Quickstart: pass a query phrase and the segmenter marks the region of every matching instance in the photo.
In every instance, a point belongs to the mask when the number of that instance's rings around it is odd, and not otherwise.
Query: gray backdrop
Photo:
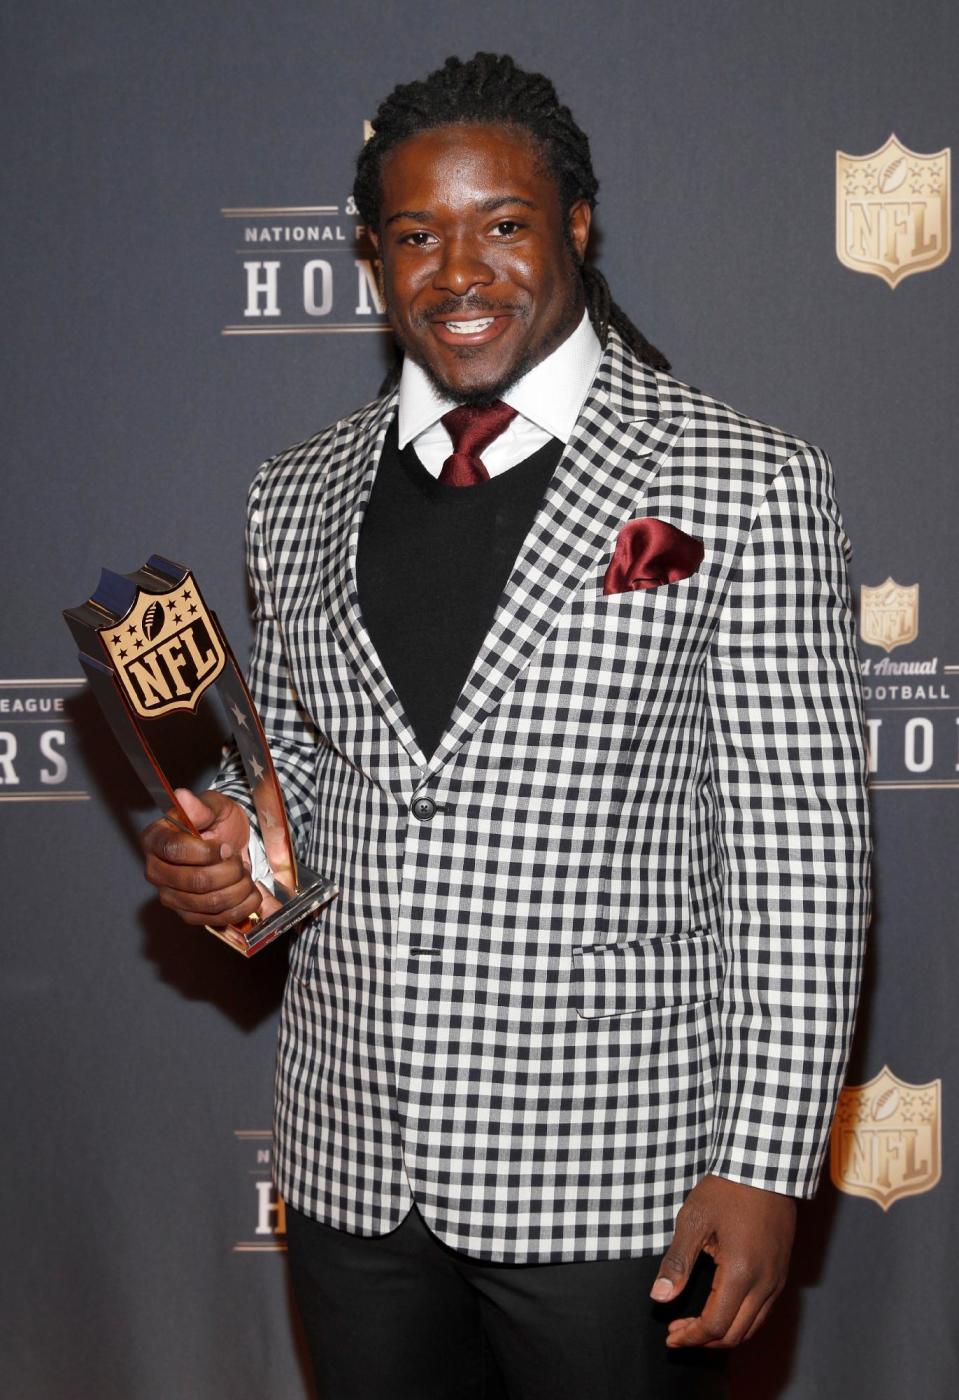
[[[0,622],[0,821],[7,867],[2,970],[5,1088],[3,1394],[13,1397],[249,1400],[308,1394],[290,1320],[280,1218],[268,1185],[273,1047],[286,950],[276,946],[247,964],[212,938],[183,929],[147,898],[134,836],[152,813],[87,695],[59,610],[88,596],[103,565],[128,571],[156,550],[191,565],[241,655],[249,640],[241,547],[245,488],[259,461],[373,397],[389,345],[356,261],[347,195],[364,122],[393,83],[422,75],[450,53],[501,50],[551,74],[591,137],[601,187],[596,254],[617,297],[689,382],[827,448],[835,467],[857,589],[896,580],[918,634],[891,652],[863,640],[863,658],[936,662],[922,694],[871,688],[875,745],[876,921],[850,1084],[869,1082],[885,1065],[908,1086],[942,1081],[941,1110],[911,1166],[914,1192],[882,1209],[877,1142],[903,1177],[901,1101],[885,1092],[852,1142],[869,1197],[837,1190],[827,1175],[816,1202],[802,1206],[793,1280],[766,1329],[740,1356],[738,1394],[753,1397],[946,1397],[959,1393],[955,1290],[955,862],[959,765],[954,448],[956,258],[891,288],[839,264],[835,234],[835,152],[872,153],[894,132],[916,153],[939,152],[957,137],[957,6],[944,0],[855,0],[547,3],[423,4],[145,0],[8,0],[4,7],[3,236],[5,605]],[[942,1179],[933,1185],[932,1130],[942,1124]]]

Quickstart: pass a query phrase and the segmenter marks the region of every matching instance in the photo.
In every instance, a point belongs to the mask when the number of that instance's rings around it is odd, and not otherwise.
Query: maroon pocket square
[[[701,541],[663,520],[653,517],[641,517],[627,522],[619,532],[611,560],[604,577],[603,594],[609,594],[640,589],[649,589],[686,578],[696,570],[704,558],[704,545]]]

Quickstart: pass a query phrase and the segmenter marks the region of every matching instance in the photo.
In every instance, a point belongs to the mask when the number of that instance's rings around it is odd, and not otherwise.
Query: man
[[[264,465],[251,486],[247,544],[257,623],[250,673],[304,861],[334,878],[340,892],[294,940],[280,1032],[275,1125],[278,1187],[287,1202],[293,1283],[324,1397],[480,1397],[487,1347],[510,1397],[720,1395],[723,1354],[759,1328],[784,1283],[798,1200],[815,1192],[852,1033],[869,901],[870,844],[860,683],[845,566],[849,548],[822,450],[743,416],[676,379],[584,262],[597,187],[586,139],[546,79],[482,53],[390,94],[358,163],[355,196],[376,248],[403,371],[376,402]],[[238,921],[270,903],[249,870],[250,805],[231,763],[203,799],[184,794],[205,840],[187,839],[162,820],[146,832],[147,875],[189,923]]]

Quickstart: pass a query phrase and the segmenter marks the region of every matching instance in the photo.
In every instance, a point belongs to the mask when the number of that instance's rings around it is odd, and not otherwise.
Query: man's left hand
[[[785,1284],[795,1230],[796,1200],[791,1197],[708,1174],[690,1191],[678,1215],[674,1235],[650,1294],[658,1302],[668,1302],[679,1296],[702,1249],[717,1262],[711,1291],[700,1316],[673,1319],[668,1326],[667,1347],[700,1346],[711,1348],[732,1348],[753,1335],[760,1327]]]

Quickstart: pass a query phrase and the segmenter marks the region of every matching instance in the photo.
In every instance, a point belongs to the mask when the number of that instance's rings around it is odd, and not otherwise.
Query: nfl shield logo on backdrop
[[[889,575],[883,584],[875,587],[861,585],[860,638],[865,643],[881,647],[888,653],[896,647],[914,641],[918,633],[919,584],[899,585]]]
[[[886,1066],[867,1084],[842,1088],[831,1138],[830,1168],[833,1185],[846,1193],[870,1198],[886,1212],[897,1199],[931,1190],[941,1177],[940,1079],[923,1084],[911,1084],[900,1079]]]
[[[950,147],[928,156],[909,150],[893,133],[881,148],[867,155],[856,156],[836,151],[837,256],[843,265],[855,271],[875,274],[893,288],[906,276],[936,268],[946,260],[950,250]]]

